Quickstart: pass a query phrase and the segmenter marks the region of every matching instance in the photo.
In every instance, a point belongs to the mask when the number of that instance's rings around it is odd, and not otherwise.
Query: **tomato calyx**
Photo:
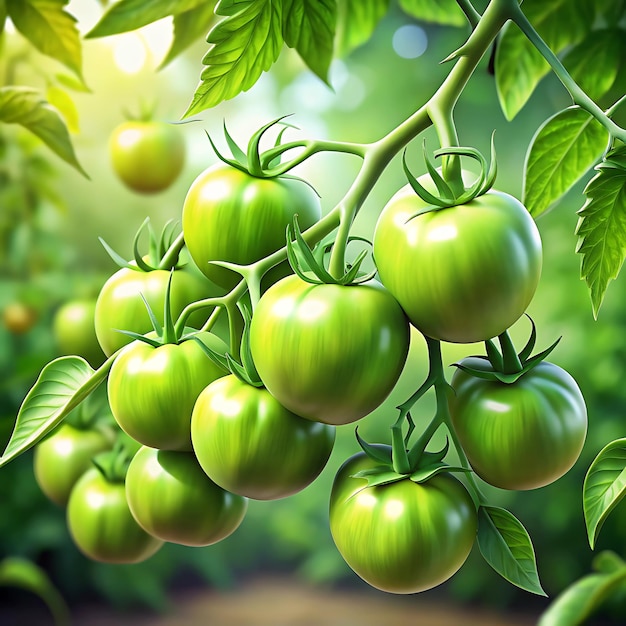
[[[93,464],[106,480],[108,483],[123,483],[125,479],[128,467],[135,452],[128,444],[127,439],[118,436],[112,449],[98,454],[91,460]]]
[[[168,221],[157,236],[148,217],[144,221],[136,232],[133,242],[133,260],[128,261],[109,246],[103,238],[99,237],[100,242],[114,262],[120,267],[142,272],[148,272],[160,270],[180,269],[186,264],[180,261],[180,256],[184,243],[181,234],[175,236],[176,226],[173,220]],[[149,242],[148,255],[142,255],[139,249],[139,241],[141,236],[147,228]]]
[[[485,369],[481,368],[470,367],[462,363],[453,363],[456,367],[473,376],[487,380],[498,381],[507,384],[515,383],[518,379],[538,365],[554,350],[560,341],[561,336],[551,345],[540,353],[532,355],[536,341],[536,327],[534,321],[527,315],[531,325],[531,331],[528,341],[522,350],[517,353],[507,330],[497,337],[501,346],[499,351],[492,339],[485,341],[487,355],[473,355],[477,358],[485,361],[487,366]]]
[[[429,174],[437,190],[437,193],[428,191],[411,172],[406,161],[406,149],[402,154],[402,166],[408,181],[415,192],[427,205],[412,215],[407,221],[426,213],[468,203],[474,199],[486,193],[493,187],[497,174],[494,139],[492,133],[490,159],[489,163],[477,149],[470,147],[459,147],[455,146],[442,148],[434,152],[434,157],[463,156],[472,158],[480,164],[480,173],[472,185],[466,187],[461,177],[460,171],[450,180],[445,179],[433,164],[427,154],[425,141],[423,145],[424,160]]]

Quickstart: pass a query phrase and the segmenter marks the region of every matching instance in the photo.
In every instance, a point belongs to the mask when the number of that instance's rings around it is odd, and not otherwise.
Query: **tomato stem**
[[[514,374],[522,371],[523,367],[514,345],[508,332],[506,330],[497,337],[500,343],[502,354],[502,371],[506,374]]]

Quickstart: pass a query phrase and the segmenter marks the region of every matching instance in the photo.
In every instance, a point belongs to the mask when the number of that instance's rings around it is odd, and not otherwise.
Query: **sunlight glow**
[[[144,68],[148,56],[145,43],[141,37],[136,32],[132,32],[119,36],[113,45],[113,55],[115,63],[122,72],[129,74],[136,74]]]

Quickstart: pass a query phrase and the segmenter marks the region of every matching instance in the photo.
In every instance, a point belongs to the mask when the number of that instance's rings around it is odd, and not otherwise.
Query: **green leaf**
[[[178,13],[174,16],[173,23],[174,34],[171,46],[159,67],[160,70],[167,65],[198,39],[202,38],[206,39],[207,34],[214,23],[216,18],[214,10],[217,0],[209,0],[190,10]]]
[[[538,130],[532,140],[526,157],[523,202],[532,216],[538,217],[565,194],[600,158],[608,143],[609,133],[595,118],[579,107],[571,107],[549,118]]]
[[[512,21],[503,28],[496,51],[495,67],[497,92],[503,112],[509,120],[513,119],[529,98],[540,81],[550,70],[548,63],[521,31]],[[585,37],[590,28],[590,24],[585,18],[585,12],[579,10],[578,3],[570,0],[553,0],[549,2],[542,0],[523,0],[522,9],[539,34],[554,53],[558,53],[566,47],[577,43]]]
[[[453,26],[464,26],[467,21],[456,0],[400,0],[400,6],[405,12],[421,21],[429,22],[437,24]]]
[[[540,595],[546,595],[541,586],[537,571],[534,551],[531,540],[525,528],[513,514],[503,508],[490,506],[480,506],[478,512],[478,543],[481,554],[490,566],[505,579],[524,590]]]
[[[585,189],[586,201],[578,213],[579,219],[576,229],[578,237],[577,252],[582,255],[581,274],[590,290],[594,317],[597,318],[609,280],[617,278],[626,254],[626,147],[622,146],[613,151],[595,168],[598,172],[589,182]]]
[[[78,110],[74,101],[67,91],[55,85],[50,85],[47,89],[46,94],[46,98],[49,103],[59,111],[64,119],[69,132],[76,134],[80,131],[79,117]]]
[[[207,4],[206,0],[152,0],[148,3],[144,0],[121,0],[111,5],[98,22],[84,37],[93,38],[107,36],[124,32],[132,31],[171,15],[174,15],[191,10],[203,4]]]
[[[76,356],[64,356],[56,359],[46,365],[42,370],[39,377],[25,398],[19,410],[13,432],[0,460],[0,468],[33,446],[54,428],[104,380],[114,359],[110,358],[95,372],[83,358]]]
[[[263,72],[268,70],[278,57],[283,43],[282,30],[282,4],[273,0],[219,0],[215,13],[224,17],[209,32],[207,40],[211,47],[201,62],[206,66],[201,75],[201,81],[184,116],[186,117],[217,105],[252,87]]]
[[[610,442],[598,454],[590,466],[585,478],[583,486],[583,508],[590,546],[593,550],[600,529],[608,516],[626,494],[626,438]]]
[[[283,0],[283,37],[287,46],[295,48],[308,67],[324,82],[328,82],[328,71],[333,55],[333,46],[337,16],[336,0]]]
[[[0,562],[0,585],[15,587],[29,591],[37,595],[46,603],[54,619],[55,626],[70,626],[70,614],[68,606],[59,592],[53,585],[45,571],[34,563],[26,559],[18,557],[8,557]]]
[[[7,123],[16,123],[22,125],[42,140],[52,151],[87,177],[85,172],[77,160],[66,125],[57,111],[47,103],[40,92],[33,88],[22,86],[0,87],[0,121]]]
[[[76,19],[70,14],[64,10],[63,6],[67,2],[60,0],[53,1],[47,0],[5,0],[8,13],[16,28],[34,47],[44,54],[57,60],[73,71],[82,79],[82,46],[79,32],[76,26]]]
[[[617,28],[610,28],[601,30],[595,30],[580,43],[569,51],[562,61],[572,77],[592,100],[598,100],[609,91],[616,79],[626,52],[626,47],[624,43],[626,35],[625,31]]]
[[[338,56],[345,56],[350,52],[370,39],[381,18],[387,13],[389,6],[389,0],[339,0],[338,7],[336,37],[335,43]]]
[[[603,605],[606,599],[621,586],[626,582],[626,567],[612,574],[591,574],[580,579],[563,591],[542,615],[537,626],[576,626],[584,624],[594,612]]]

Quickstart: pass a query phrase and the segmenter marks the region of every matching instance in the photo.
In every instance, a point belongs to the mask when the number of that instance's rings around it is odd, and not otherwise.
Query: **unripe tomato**
[[[134,191],[142,193],[154,193],[164,190],[174,182],[182,170],[185,158],[185,144],[179,129],[172,124],[151,120],[147,121],[133,120],[122,123],[113,130],[109,142],[111,161],[115,172],[126,186]]]
[[[215,484],[203,471],[192,452],[167,451],[144,447],[134,456],[128,469],[125,486],[128,504],[135,519],[148,533],[165,541],[191,546],[204,546],[213,544],[232,534],[240,525],[247,509],[247,500],[238,495],[230,493]]]
[[[334,480],[330,501],[330,529],[337,548],[350,567],[369,584],[383,591],[401,594],[414,593],[430,589],[446,581],[463,565],[471,550],[476,535],[477,519],[474,503],[463,484],[449,473],[439,474],[422,483],[415,483],[408,478],[394,483],[368,487],[365,479],[352,476],[359,471],[373,468],[377,463],[360,451],[341,466]]]
[[[213,481],[228,491],[259,500],[277,499],[291,495],[303,489],[315,479],[326,465],[334,444],[335,431],[333,427],[301,418],[285,408],[263,387],[254,387],[231,375],[216,380],[203,390],[196,401],[192,416],[192,444],[200,465]]]
[[[415,327],[425,335],[438,340],[460,343],[478,342],[495,337],[514,324],[524,313],[534,294],[540,277],[542,262],[542,250],[539,232],[531,216],[520,202],[508,194],[492,190],[465,204],[414,215],[429,205],[414,192],[410,185],[406,185],[390,199],[380,215],[376,225],[373,243],[374,257],[381,281],[399,302]],[[428,187],[428,179],[421,177],[419,181]]]
[[[191,185],[184,202],[182,220],[185,242],[194,261],[203,273],[218,285],[230,290],[242,277],[231,270],[213,265],[208,261],[225,261],[241,264],[249,264],[271,254],[286,245],[286,228],[296,214],[302,231],[311,226],[320,218],[321,212],[319,201],[314,192],[303,182],[282,178],[258,178],[225,164],[220,163],[202,172]],[[285,275],[290,269],[284,262],[276,271],[272,270],[270,284]]]
[[[83,474],[72,490],[70,496],[67,509],[67,520],[69,532],[78,548],[88,557],[94,560],[109,563],[137,563],[145,560],[154,554],[163,545],[162,541],[143,530],[132,516],[127,501],[123,482],[109,482],[96,467]]]
[[[34,309],[21,302],[16,301],[5,306],[2,312],[2,322],[9,332],[15,335],[20,335],[28,332],[37,321],[37,314]]]
[[[566,473],[578,459],[585,440],[587,428],[587,413],[584,399],[576,382],[566,371],[556,365],[543,361],[511,384],[482,379],[458,369],[450,381],[455,393],[450,395],[449,406],[454,428],[473,469],[485,481],[500,488],[514,490],[534,489],[552,483]],[[460,363],[476,369],[493,371],[487,360],[469,356]]]
[[[43,493],[51,500],[61,506],[66,506],[71,490],[79,478],[92,467],[92,460],[95,455],[110,448],[112,444],[111,438],[102,431],[95,429],[79,429],[65,422],[51,435],[36,445],[34,452],[34,471],[36,480]]]
[[[95,317],[96,301],[88,299],[82,299],[66,302],[56,312],[53,319],[53,332],[56,343],[62,354],[83,356],[92,366],[99,366],[104,360],[105,356],[99,343],[96,334],[94,321]]]

